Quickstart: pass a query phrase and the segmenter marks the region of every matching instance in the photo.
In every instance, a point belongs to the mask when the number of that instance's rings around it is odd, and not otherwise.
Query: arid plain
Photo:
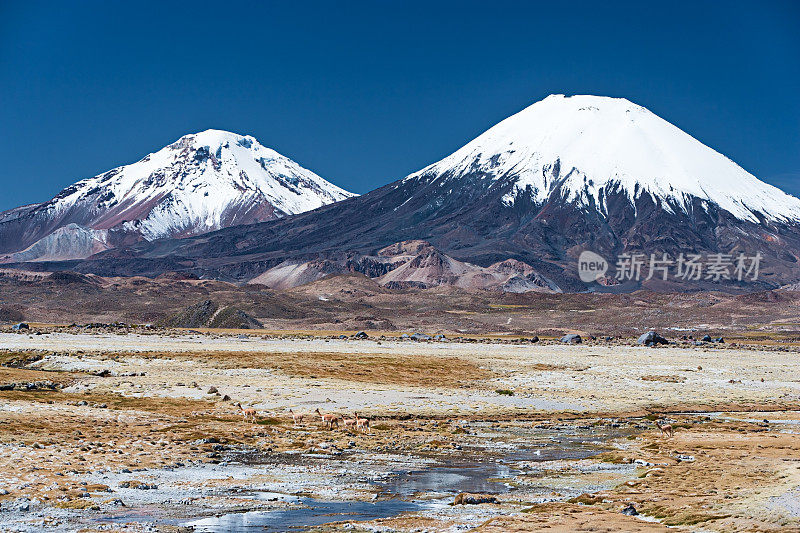
[[[321,530],[409,531],[534,531],[657,531],[672,527],[687,531],[793,531],[800,527],[800,439],[800,375],[795,347],[686,342],[655,348],[635,345],[635,339],[589,340],[575,346],[544,338],[536,343],[514,337],[413,340],[371,330],[366,339],[352,339],[352,333],[282,334],[263,331],[193,331],[146,328],[31,325],[31,330],[1,333],[0,414],[2,527],[11,530],[242,530],[252,527],[279,530],[301,525]],[[450,506],[460,492],[490,494],[497,503]],[[369,433],[344,424],[356,413],[371,421]],[[338,428],[326,429],[314,410],[342,417]],[[237,404],[256,411],[256,423],[244,419]],[[655,423],[672,425],[673,437],[663,436]],[[289,410],[304,417],[295,423]]]

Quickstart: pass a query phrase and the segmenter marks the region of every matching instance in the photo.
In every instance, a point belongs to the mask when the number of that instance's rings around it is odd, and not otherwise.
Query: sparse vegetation
[[[55,506],[63,509],[82,510],[90,510],[99,511],[100,507],[97,503],[92,500],[88,499],[74,499],[70,500],[57,502],[56,501]]]
[[[598,503],[602,501],[602,498],[595,495],[585,493],[571,499],[567,501],[570,503],[575,503],[585,505],[593,505]]]

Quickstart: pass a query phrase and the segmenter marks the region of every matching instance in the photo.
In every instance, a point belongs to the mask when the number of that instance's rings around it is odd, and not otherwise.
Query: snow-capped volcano
[[[186,136],[133,164],[122,166],[70,186],[48,202],[0,213],[0,252],[22,252],[15,260],[79,258],[122,242],[195,235],[234,225],[256,223],[306,211],[353,196],[280,154],[263,146],[253,137],[213,129]],[[56,235],[55,231],[68,226],[80,230],[82,244],[70,250],[63,231]],[[56,240],[60,243],[56,250],[49,243]],[[87,242],[87,235],[94,236],[95,243]]]
[[[555,193],[564,200],[607,213],[606,199],[613,192],[623,192],[634,206],[641,194],[650,194],[666,211],[689,213],[693,208],[693,199],[715,204],[740,219],[757,222],[761,219],[784,221],[800,221],[800,200],[759,180],[732,161],[646,109],[625,99],[582,95],[575,96],[551,95],[499,123],[451,155],[406,178],[451,182],[466,176],[510,180],[514,184],[502,199],[511,206],[520,196],[527,196],[533,203],[543,204]]]
[[[725,157],[645,109],[626,100],[601,97],[553,95],[494,126],[446,158],[409,176],[358,197],[269,222],[231,227],[203,236],[136,244],[120,250],[100,253],[69,268],[106,275],[158,274],[166,270],[189,270],[194,274],[238,281],[267,278],[275,287],[332,273],[357,271],[394,285],[446,283],[457,287],[502,286],[504,290],[632,290],[642,286],[675,290],[704,288],[718,290],[725,284],[701,279],[647,277],[646,265],[641,280],[616,280],[610,275],[588,287],[578,276],[578,259],[585,250],[600,255],[613,268],[621,254],[646,258],[678,257],[682,254],[705,257],[743,255],[762,258],[758,281],[726,280],[733,291],[762,288],[800,281],[800,200],[762,182]],[[409,261],[374,259],[384,247],[407,241],[426,241],[436,252]],[[52,245],[57,247],[66,237],[60,234]]]

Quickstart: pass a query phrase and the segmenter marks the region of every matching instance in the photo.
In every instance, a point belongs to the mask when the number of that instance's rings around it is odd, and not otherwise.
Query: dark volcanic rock
[[[576,334],[567,334],[561,338],[561,342],[564,343],[574,344],[578,344],[582,343],[582,339],[580,335]]]
[[[630,504],[624,508],[621,512],[623,514],[629,516],[636,516],[639,514],[633,504]]]
[[[669,341],[654,331],[648,331],[639,337],[637,342],[643,345],[652,346],[662,344],[669,344]]]

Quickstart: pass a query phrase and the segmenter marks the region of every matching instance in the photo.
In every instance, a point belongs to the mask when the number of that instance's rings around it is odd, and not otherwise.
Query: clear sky
[[[552,93],[622,96],[642,105],[739,163],[757,176],[800,196],[800,1],[717,2],[478,2],[172,2],[62,2],[0,0],[0,210],[48,199],[70,183],[134,161],[188,133],[215,127],[250,135],[342,187],[362,193],[399,178],[445,156],[503,118]]]

